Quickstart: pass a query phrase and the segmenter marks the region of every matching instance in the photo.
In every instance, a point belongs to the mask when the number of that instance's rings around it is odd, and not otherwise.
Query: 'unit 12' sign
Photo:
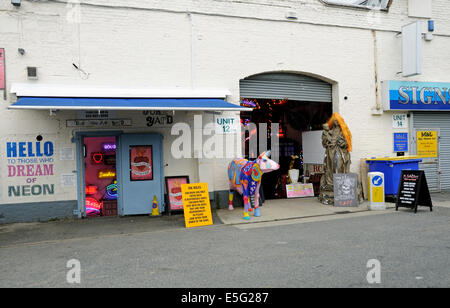
[[[239,123],[235,116],[216,116],[215,119],[215,128],[216,134],[234,134],[237,132],[238,124]]]

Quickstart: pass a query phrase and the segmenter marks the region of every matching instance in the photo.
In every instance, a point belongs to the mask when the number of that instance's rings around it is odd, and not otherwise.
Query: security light
[[[21,0],[11,0],[11,3],[15,6],[21,6]]]

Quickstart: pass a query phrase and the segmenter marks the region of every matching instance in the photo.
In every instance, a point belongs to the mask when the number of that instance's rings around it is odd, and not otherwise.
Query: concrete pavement
[[[82,219],[72,219],[40,223],[23,223],[0,225],[0,247],[47,242],[49,243],[74,239],[92,239],[120,235],[185,230],[183,215],[164,216],[159,217],[138,216],[124,217],[105,217]],[[387,203],[388,211],[369,211],[367,201],[354,208],[340,208],[323,205],[317,201],[317,198],[267,200],[261,208],[262,217],[251,216],[250,222],[242,219],[243,208],[235,208],[234,212],[227,209],[219,209],[213,212],[213,219],[215,227],[222,224],[229,225],[234,225],[244,229],[256,228],[271,225],[277,225],[279,221],[284,224],[295,223],[302,221],[322,221],[340,219],[348,216],[357,217],[390,213],[394,211],[395,204]],[[432,194],[433,204],[437,206],[450,208],[450,193]],[[421,208],[420,211],[428,211],[428,208]],[[401,211],[409,211],[407,208]]]
[[[405,209],[396,212],[388,211],[383,214],[370,214],[374,212],[360,212],[352,214],[321,216],[324,221],[309,221],[311,218],[233,225],[217,224],[213,226],[196,228],[186,230],[175,221],[173,227],[162,230],[154,230],[149,226],[168,221],[141,217],[143,221],[113,221],[117,229],[134,229],[135,233],[121,233],[102,235],[101,228],[110,228],[105,221],[95,220],[88,229],[99,228],[96,236],[67,239],[43,242],[24,243],[0,247],[0,287],[166,287],[193,288],[216,287],[225,288],[310,287],[450,287],[450,267],[448,234],[450,218],[450,208],[436,207],[433,212],[423,209],[417,214]],[[81,284],[71,284],[66,280],[69,270],[66,264],[71,259],[79,260],[81,268]],[[367,278],[369,272],[368,261],[374,259],[380,261],[381,279],[380,284],[370,284]],[[79,227],[86,223],[90,225],[92,221],[84,220]]]

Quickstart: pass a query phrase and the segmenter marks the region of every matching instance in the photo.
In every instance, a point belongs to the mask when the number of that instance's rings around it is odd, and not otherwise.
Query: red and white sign
[[[145,145],[143,146],[130,146],[130,180],[132,181],[149,180],[153,180],[153,173],[152,150],[152,145]]]
[[[3,89],[5,89],[5,61],[4,48],[0,48],[0,90]]]

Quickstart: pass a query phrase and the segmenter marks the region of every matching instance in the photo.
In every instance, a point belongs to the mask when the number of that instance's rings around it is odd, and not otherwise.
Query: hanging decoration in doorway
[[[152,152],[152,145],[146,145],[144,146],[130,146],[130,180],[133,181],[149,180],[153,180],[153,175]]]
[[[289,100],[285,98],[285,99],[278,100],[274,99],[272,101],[272,105],[285,105],[288,101]]]
[[[240,103],[241,106],[256,109],[260,109],[260,107],[256,99],[251,99],[241,98]]]
[[[287,97],[283,99],[278,99],[266,100],[260,103],[257,99],[241,98],[240,103],[240,105],[244,107],[253,108],[253,110],[258,110],[262,108],[261,106],[268,106],[266,107],[285,105],[288,101]]]

